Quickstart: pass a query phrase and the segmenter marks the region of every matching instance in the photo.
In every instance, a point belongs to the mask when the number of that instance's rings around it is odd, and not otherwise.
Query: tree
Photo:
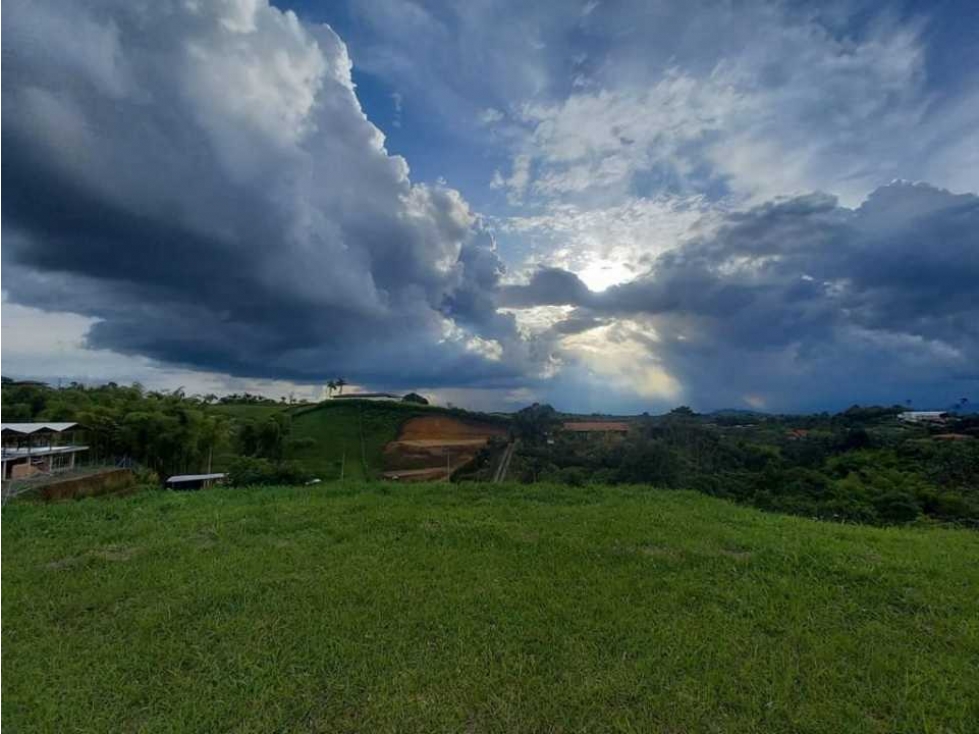
[[[543,441],[547,436],[557,425],[559,421],[555,410],[551,405],[534,403],[514,414],[512,425],[513,432],[519,438],[531,444]]]
[[[329,397],[333,397],[332,396],[337,387],[336,380],[329,380],[327,384],[328,394]]]
[[[341,396],[343,393],[343,387],[349,383],[343,378],[341,377],[336,379],[335,384]]]
[[[268,485],[292,485],[304,483],[309,479],[308,473],[300,466],[294,462],[285,461],[273,463],[267,459],[252,457],[239,457],[232,462],[228,471],[228,483],[233,487]]]

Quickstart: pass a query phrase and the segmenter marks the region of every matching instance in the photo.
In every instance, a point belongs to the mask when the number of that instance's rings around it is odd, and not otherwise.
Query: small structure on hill
[[[88,446],[80,445],[75,442],[75,437],[82,428],[77,422],[47,422],[43,423],[0,423],[0,434],[2,438],[2,481],[25,479],[37,476],[55,474],[75,469],[77,455],[88,450]]]
[[[178,475],[169,477],[165,483],[166,487],[170,489],[181,490],[190,490],[205,489],[222,482],[227,475],[223,473],[210,473],[208,474]]]

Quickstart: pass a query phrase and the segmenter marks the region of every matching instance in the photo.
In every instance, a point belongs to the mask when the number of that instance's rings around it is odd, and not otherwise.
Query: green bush
[[[292,485],[304,483],[310,479],[309,475],[296,462],[284,461],[274,463],[268,459],[252,457],[239,457],[233,461],[229,468],[228,475],[228,483],[235,487],[262,485]]]

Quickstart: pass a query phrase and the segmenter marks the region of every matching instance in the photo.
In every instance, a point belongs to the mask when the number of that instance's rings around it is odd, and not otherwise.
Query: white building
[[[77,454],[88,450],[87,446],[74,444],[74,433],[82,428],[79,424],[68,422],[49,422],[45,423],[0,423],[0,435],[2,439],[2,481],[28,478],[34,476],[69,471],[75,467]]]
[[[933,423],[940,424],[945,422],[948,417],[948,413],[943,411],[906,411],[897,416],[900,421],[911,423]]]

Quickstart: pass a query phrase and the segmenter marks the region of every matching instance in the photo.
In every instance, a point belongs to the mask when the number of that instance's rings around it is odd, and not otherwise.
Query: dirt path
[[[500,483],[505,481],[516,445],[516,439],[508,444],[494,474],[493,483]]]

